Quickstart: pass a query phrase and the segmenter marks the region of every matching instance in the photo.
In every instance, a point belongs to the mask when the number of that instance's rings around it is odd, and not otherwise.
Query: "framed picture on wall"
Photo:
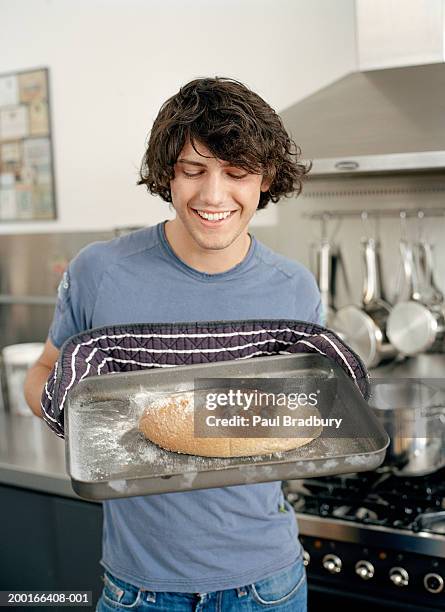
[[[56,218],[56,206],[53,153],[51,130],[49,90],[49,75],[47,67],[0,75],[0,223],[36,220],[50,220]]]

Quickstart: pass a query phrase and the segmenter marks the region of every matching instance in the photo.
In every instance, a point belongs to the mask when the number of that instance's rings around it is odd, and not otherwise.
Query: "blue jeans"
[[[275,612],[307,612],[307,586],[305,570],[301,556],[293,565],[255,583],[232,589],[203,593],[155,592],[138,588],[115,577],[106,570],[104,574],[104,587],[96,608],[96,612],[111,612],[129,610],[141,612],[258,612],[268,610]]]

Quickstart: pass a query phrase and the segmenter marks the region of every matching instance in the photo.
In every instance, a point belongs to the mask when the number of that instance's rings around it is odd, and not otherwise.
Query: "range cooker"
[[[309,611],[316,611],[338,603],[342,611],[397,610],[420,612],[445,610],[445,468],[427,476],[405,477],[395,474],[385,466],[372,472],[285,482],[284,487],[285,496],[296,512],[309,582]]]

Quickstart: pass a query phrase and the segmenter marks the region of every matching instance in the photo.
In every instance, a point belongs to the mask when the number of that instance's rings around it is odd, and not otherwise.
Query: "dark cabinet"
[[[101,504],[61,497],[30,490],[0,485],[0,590],[93,590],[93,602],[97,602],[102,586],[101,576],[104,570],[99,564],[101,553],[102,525],[102,508]]]

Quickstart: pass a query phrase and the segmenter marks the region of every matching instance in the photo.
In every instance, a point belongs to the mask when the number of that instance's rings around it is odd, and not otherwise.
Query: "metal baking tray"
[[[331,475],[373,470],[383,462],[389,438],[351,378],[332,360],[317,354],[285,355],[156,369],[86,378],[69,392],[65,409],[66,460],[74,491],[82,498],[100,500],[226,486]],[[320,403],[317,408],[321,416],[342,417],[348,422],[350,437],[337,437],[323,429],[317,438],[298,449],[251,457],[229,458],[213,458],[182,454],[164,450],[145,439],[137,427],[142,410],[133,399],[142,392],[168,393],[195,390],[195,378],[261,378],[298,379],[305,382],[314,379],[335,383],[339,401]]]

